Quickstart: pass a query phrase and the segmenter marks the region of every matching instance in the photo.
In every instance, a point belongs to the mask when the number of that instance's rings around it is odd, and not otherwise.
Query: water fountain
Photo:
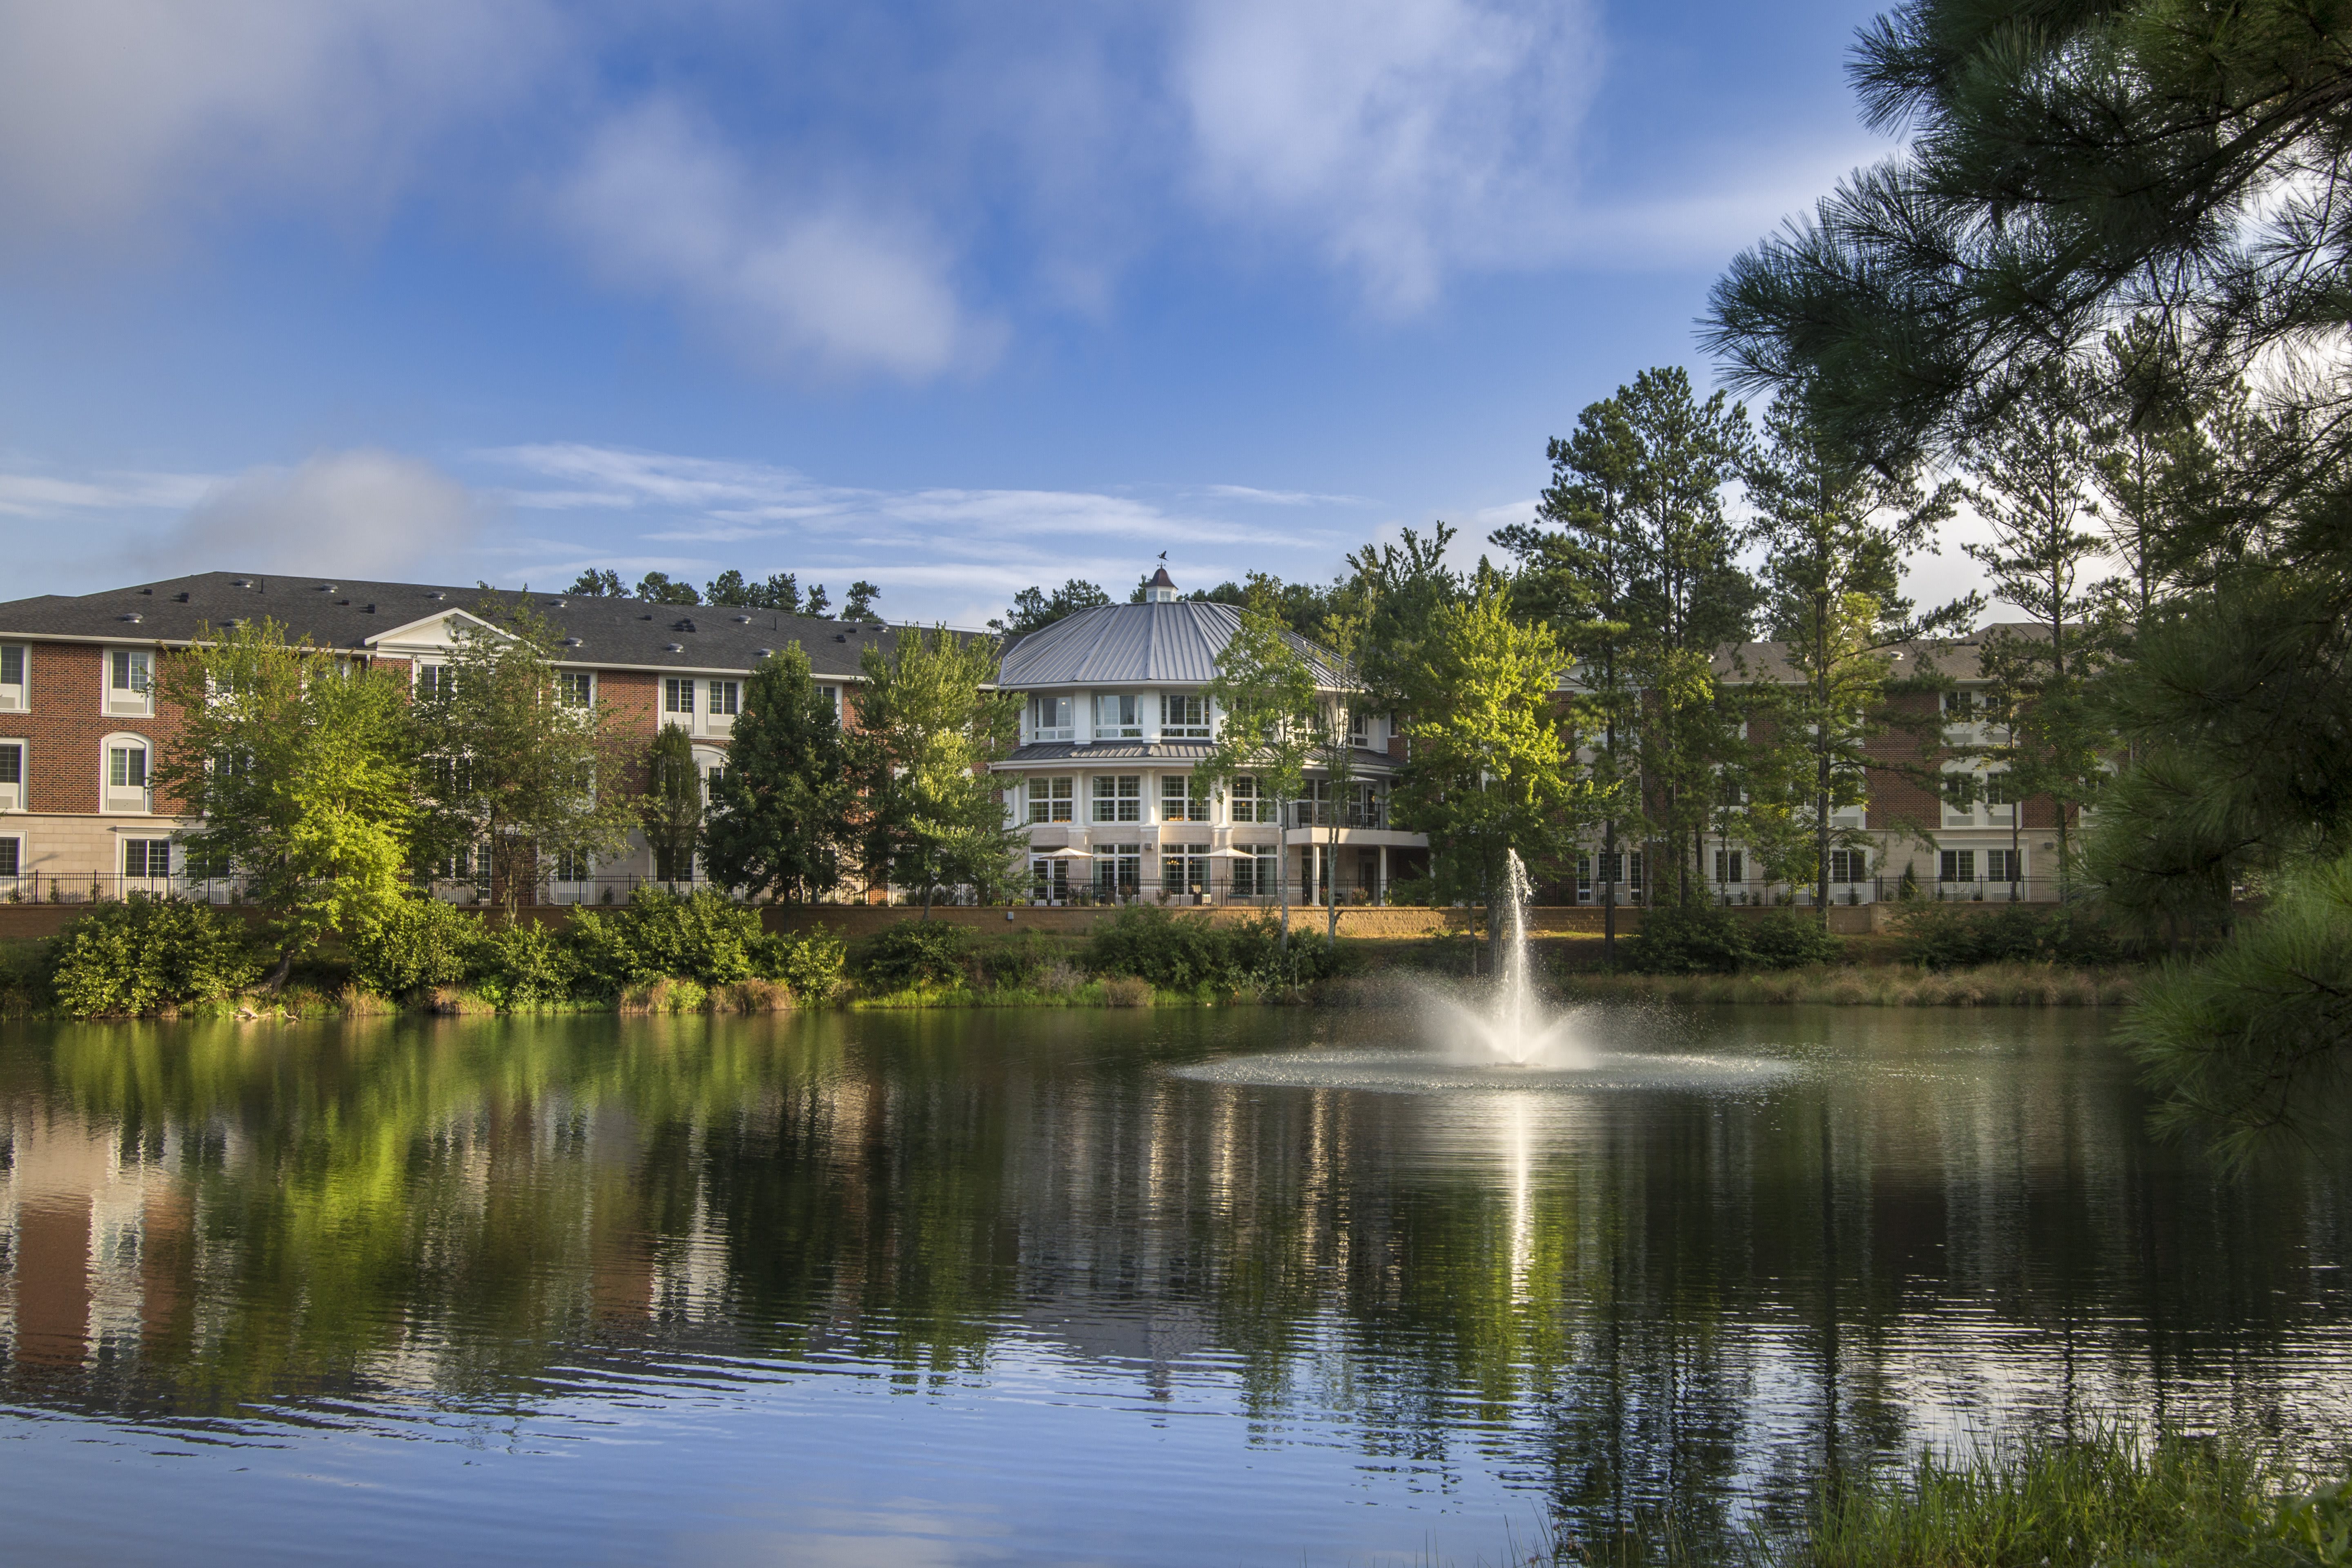
[[[1399,1047],[1383,1038],[1385,1027],[1361,1028],[1362,1014],[1334,1014],[1330,1035],[1370,1041],[1341,1047],[1234,1058],[1178,1069],[1180,1076],[1210,1081],[1269,1087],[1345,1088],[1391,1091],[1680,1089],[1710,1092],[1757,1087],[1794,1071],[1793,1063],[1757,1058],[1698,1056],[1638,1046],[1664,1044],[1670,1030],[1655,1019],[1621,1010],[1549,1008],[1537,989],[1526,924],[1533,885],[1518,855],[1507,851],[1507,900],[1496,911],[1505,921],[1502,960],[1491,986],[1475,992],[1406,982],[1410,1003],[1419,1003],[1424,1045]],[[1604,1026],[1615,1049],[1598,1053],[1588,1041]]]

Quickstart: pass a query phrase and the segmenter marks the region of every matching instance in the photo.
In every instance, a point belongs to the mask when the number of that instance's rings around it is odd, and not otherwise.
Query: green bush
[[[51,1003],[51,959],[48,942],[26,940],[0,940],[0,1016],[24,1015],[46,1009]]]
[[[472,981],[477,991],[500,1007],[541,1005],[568,1000],[583,975],[583,967],[567,942],[550,927],[530,921],[483,931],[474,949]]]
[[[1222,923],[1202,915],[1178,915],[1160,906],[1139,905],[1127,908],[1097,930],[1086,947],[1085,965],[1097,975],[1139,977],[1160,988],[1190,991],[1203,985],[1221,991],[1303,984],[1330,978],[1354,966],[1347,952],[1305,921],[1293,925],[1286,959],[1283,952],[1279,921],[1268,915],[1236,923]]]
[[[693,979],[707,987],[756,977],[754,944],[762,936],[758,910],[734,903],[706,887],[683,895],[651,887],[639,887],[625,906],[604,914],[580,909],[574,914],[567,942],[580,967],[581,983],[601,994],[614,994],[629,986],[667,977]]]
[[[830,998],[840,987],[845,964],[845,949],[836,935],[819,930],[797,938],[780,933],[761,935],[750,944],[754,965],[761,978],[782,982],[803,1002],[822,1002]]]
[[[228,998],[254,984],[263,972],[265,963],[242,919],[202,905],[135,894],[123,903],[101,903],[68,925],[55,943],[51,981],[58,1006],[72,1016],[135,1016],[162,1008]]]
[[[1902,957],[1906,961],[1935,971],[2009,963],[2045,963],[2081,966],[2110,965],[2134,956],[2133,950],[2092,911],[2076,906],[2011,903],[1983,906],[1922,903],[1903,910],[1894,921]]]
[[[1844,946],[1839,938],[1825,930],[1817,913],[1809,915],[1785,910],[1773,911],[1749,921],[1742,935],[1752,966],[1762,969],[1785,970],[1836,962]]]
[[[1666,905],[1651,908],[1644,915],[1641,930],[1625,942],[1624,966],[1636,972],[1655,974],[1733,973],[1750,963],[1753,956],[1740,918],[1711,903],[1688,906]]]
[[[416,898],[402,901],[373,931],[355,934],[347,941],[355,982],[363,988],[383,996],[397,998],[434,987],[459,984],[468,972],[470,952],[479,936],[478,921],[438,899]]]
[[[924,921],[900,921],[862,943],[856,961],[859,978],[877,990],[897,990],[920,984],[948,984],[966,978],[966,960],[974,943],[974,933],[963,926]]]
[[[1033,986],[1053,963],[1064,956],[1061,946],[1036,931],[1026,931],[979,944],[968,960],[969,969],[982,984],[998,988],[1015,989]]]

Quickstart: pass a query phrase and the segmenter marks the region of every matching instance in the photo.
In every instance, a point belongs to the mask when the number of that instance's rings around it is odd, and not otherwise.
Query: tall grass
[[[1783,1531],[1755,1528],[1738,1539],[1708,1541],[1666,1519],[1650,1519],[1621,1536],[1579,1542],[1549,1541],[1526,1562],[1539,1568],[2340,1568],[2352,1563],[2352,1481],[2316,1479],[2281,1461],[2274,1451],[2232,1438],[2164,1435],[2146,1439],[2112,1428],[2080,1438],[1984,1446],[1957,1458],[1925,1452],[1897,1470],[1859,1478],[1822,1494],[1803,1520]]]
[[[1919,1006],[1926,1007],[2004,1005],[2109,1007],[2126,1005],[2136,999],[2140,978],[2136,971],[2072,969],[2045,964],[2009,963],[1934,973],[1905,967],[1820,966],[1783,972],[1733,975],[1654,975],[1577,973],[1562,976],[1562,988],[1571,999],[1611,997],[1700,1004],[1743,1004]]]

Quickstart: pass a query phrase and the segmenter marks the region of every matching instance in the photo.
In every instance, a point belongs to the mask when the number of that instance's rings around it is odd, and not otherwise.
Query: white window
[[[726,752],[697,746],[692,752],[693,762],[703,790],[703,800],[708,804],[713,797],[712,794],[725,773]]]
[[[664,678],[663,710],[666,714],[690,716],[696,712],[696,681],[690,678]]]
[[[1132,695],[1103,694],[1097,698],[1095,732],[1096,738],[1141,738],[1140,699]]]
[[[1976,879],[1976,852],[1971,850],[1946,850],[1940,852],[1939,866],[1939,881],[1946,883],[1973,883]]]
[[[1160,861],[1163,892],[1176,894],[1200,894],[1209,891],[1212,862],[1210,856],[1212,845],[1203,843],[1167,843],[1160,846]]]
[[[816,687],[818,697],[829,706],[837,724],[841,721],[843,711],[842,689],[836,686],[826,685]]]
[[[148,649],[112,649],[110,654],[106,712],[145,716],[152,712],[152,655]]]
[[[1069,696],[1034,696],[1030,705],[1031,738],[1034,741],[1069,741],[1075,739],[1075,700]]]
[[[1715,879],[1718,884],[1727,885],[1744,883],[1744,851],[1717,849],[1715,853]]]
[[[122,872],[126,879],[166,879],[171,875],[172,842],[169,838],[125,838],[122,842]]]
[[[1053,778],[1032,778],[1028,784],[1029,821],[1033,824],[1067,823],[1073,821],[1075,779],[1067,777]]]
[[[1981,795],[1989,822],[2000,826],[2011,826],[2014,819],[2014,804],[2008,793],[2007,774],[2004,771],[1990,772],[1983,776]]]
[[[29,709],[27,675],[28,651],[24,645],[0,644],[0,710],[22,711]]]
[[[1947,772],[1942,778],[1943,804],[1943,826],[1948,827],[1965,827],[1978,825],[1976,806],[1981,793],[1981,782],[1976,773],[1965,772]]]
[[[430,700],[448,697],[454,693],[454,670],[445,666],[428,664],[417,666],[415,676],[415,694],[420,700]]]
[[[714,679],[709,682],[708,712],[714,717],[732,718],[739,713],[740,683],[731,679]]]
[[[0,741],[0,810],[22,810],[26,808],[25,760],[26,748],[22,742]]]
[[[1349,734],[1351,746],[1358,748],[1370,749],[1370,713],[1367,710],[1351,708],[1349,711]]]
[[[1978,693],[1972,689],[1961,688],[1944,693],[1943,708],[1946,722],[1953,724],[1973,723],[1978,716]]]
[[[1867,852],[1861,849],[1840,848],[1832,850],[1830,856],[1830,879],[1833,884],[1845,885],[1864,883],[1867,880]]]
[[[1206,822],[1211,820],[1209,797],[1205,792],[1194,789],[1189,773],[1162,774],[1161,820],[1169,822]]]
[[[21,875],[22,858],[22,840],[19,836],[0,837],[0,878],[12,879]]]
[[[1168,695],[1161,698],[1161,734],[1164,739],[1209,739],[1210,731],[1207,700],[1202,697]]]
[[[1246,857],[1232,860],[1233,891],[1237,896],[1260,897],[1273,895],[1277,889],[1276,853],[1272,847],[1237,846],[1246,852]]]
[[[1141,775],[1118,776],[1097,776],[1092,780],[1092,821],[1098,823],[1131,823],[1141,821]]]
[[[558,693],[560,701],[566,706],[579,708],[593,707],[595,701],[593,671],[562,670],[558,672]]]
[[[1231,788],[1231,821],[1236,824],[1252,823],[1272,823],[1276,821],[1276,801],[1262,792],[1259,781],[1249,775],[1234,778]]]
[[[2021,881],[2021,857],[2018,851],[2008,849],[1996,849],[1986,852],[1986,878],[1987,881],[2006,883]]]
[[[553,857],[553,879],[560,882],[583,882],[592,879],[593,866],[593,858],[577,851],[563,851]]]
[[[111,736],[103,743],[104,763],[103,809],[110,812],[148,812],[152,805],[149,783],[149,746],[143,736]]]

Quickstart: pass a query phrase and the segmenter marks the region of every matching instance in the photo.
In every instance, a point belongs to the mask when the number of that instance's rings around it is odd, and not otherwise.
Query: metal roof
[[[726,606],[659,605],[642,600],[334,578],[211,572],[82,595],[45,595],[0,604],[0,636],[185,644],[211,627],[267,616],[322,647],[365,651],[370,638],[448,611],[473,613],[487,603],[500,612],[526,603],[544,615],[567,645],[556,650],[561,663],[604,668],[749,670],[769,651],[796,640],[808,654],[814,674],[834,679],[856,676],[865,646],[895,647],[897,628]]]
[[[1207,741],[1150,742],[1120,740],[1088,742],[1034,742],[1021,746],[993,765],[997,768],[1102,766],[1132,763],[1195,765],[1210,754],[1213,746]],[[1395,764],[1387,754],[1357,747],[1353,760],[1354,768],[1364,776],[1392,772]],[[1308,763],[1309,772],[1328,768],[1328,763],[1320,760]]]
[[[997,683],[1005,689],[1032,689],[1049,687],[1200,686],[1215,679],[1215,659],[1240,629],[1239,609],[1224,603],[1184,601],[1108,605],[1083,611],[1024,637],[1005,651]],[[1306,657],[1318,688],[1341,689],[1350,684],[1335,673],[1331,655],[1302,637],[1286,631],[1286,638]]]

